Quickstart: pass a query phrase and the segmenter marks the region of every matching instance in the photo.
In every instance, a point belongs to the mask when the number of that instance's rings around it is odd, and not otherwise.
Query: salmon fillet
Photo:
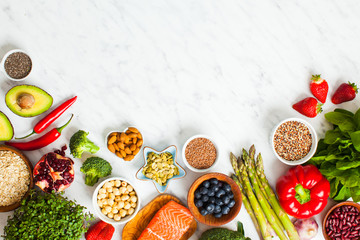
[[[138,239],[139,240],[177,240],[181,238],[185,232],[189,229],[190,225],[193,220],[193,217],[190,212],[187,208],[173,201],[170,201],[159,210],[155,215],[146,228],[142,233]]]

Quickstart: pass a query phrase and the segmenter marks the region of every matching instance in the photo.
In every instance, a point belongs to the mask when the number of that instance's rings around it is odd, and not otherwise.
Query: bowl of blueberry
[[[198,178],[189,189],[187,203],[192,214],[196,219],[197,221],[210,226],[218,226],[223,225],[233,220],[238,214],[241,208],[242,200],[240,190],[237,184],[229,177],[224,174],[218,173],[208,173]]]

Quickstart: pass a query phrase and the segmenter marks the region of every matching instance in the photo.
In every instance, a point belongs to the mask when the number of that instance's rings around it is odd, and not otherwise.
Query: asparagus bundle
[[[275,232],[280,240],[298,240],[300,239],[294,226],[288,216],[281,207],[275,194],[271,188],[265,175],[263,165],[261,154],[258,155],[255,163],[255,147],[251,146],[248,154],[243,148],[242,157],[237,159],[234,154],[230,153],[230,160],[235,173],[232,177],[240,187],[244,205],[252,220],[258,233],[266,240],[271,239],[271,232]],[[287,235],[283,232],[286,230]]]

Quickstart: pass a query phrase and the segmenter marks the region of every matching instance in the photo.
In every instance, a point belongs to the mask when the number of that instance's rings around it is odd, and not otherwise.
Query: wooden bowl
[[[220,226],[230,222],[237,216],[240,210],[242,203],[242,199],[239,187],[231,178],[224,174],[220,173],[208,173],[198,178],[192,185],[189,190],[187,200],[188,206],[191,212],[195,219],[201,223],[211,226]],[[211,214],[205,216],[201,215],[198,209],[194,203],[194,193],[201,183],[207,180],[212,179],[210,178],[215,178],[219,180],[227,183],[231,186],[231,190],[234,195],[235,204],[227,215],[224,215],[220,218],[216,218]]]
[[[10,146],[2,145],[0,145],[0,151],[10,151],[20,156],[20,158],[24,161],[28,168],[30,173],[30,180],[29,189],[23,197],[22,199],[26,198],[33,187],[34,186],[33,177],[33,168],[32,164],[26,156],[19,150]],[[10,205],[6,206],[0,206],[0,212],[6,212],[11,211],[19,207],[21,203],[21,199],[20,201]]]
[[[355,202],[349,201],[344,201],[346,202],[342,202],[335,205],[328,211],[324,218],[322,226],[323,235],[326,240],[333,240],[333,238],[330,238],[327,233],[326,230],[326,222],[329,216],[332,212],[333,210],[337,208],[345,205],[349,206],[353,206],[357,208],[360,212],[360,204],[359,204]],[[360,237],[358,238],[359,240],[360,238]]]

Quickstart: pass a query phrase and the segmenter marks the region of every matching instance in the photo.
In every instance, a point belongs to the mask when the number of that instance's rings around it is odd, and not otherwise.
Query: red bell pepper
[[[279,199],[280,204],[288,214],[297,218],[309,218],[321,212],[325,208],[330,192],[330,183],[320,172],[314,165],[301,166],[299,165],[292,168],[283,176],[277,180],[276,189]]]

